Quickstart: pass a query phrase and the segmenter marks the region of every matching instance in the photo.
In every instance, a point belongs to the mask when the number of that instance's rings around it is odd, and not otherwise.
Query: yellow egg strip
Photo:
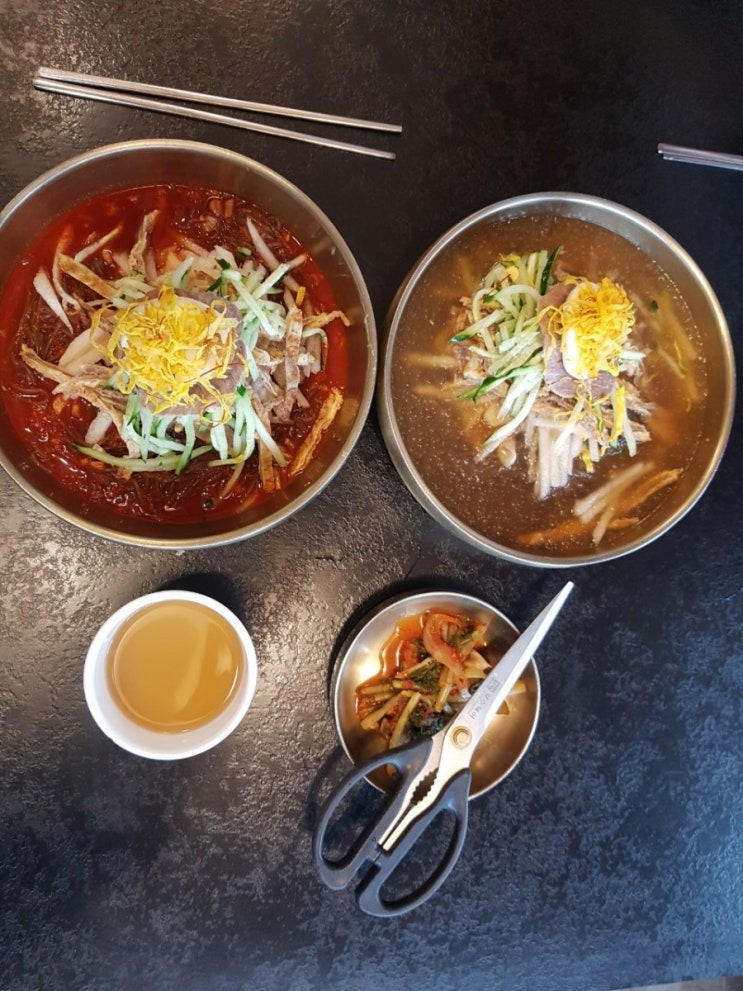
[[[606,277],[597,284],[581,279],[568,279],[577,286],[562,306],[552,310],[549,317],[549,331],[561,339],[561,351],[569,356],[577,377],[591,379],[606,371],[616,377],[620,371],[619,362],[635,320],[634,308],[624,289]]]
[[[225,378],[231,362],[235,359],[236,320],[228,317],[213,304],[205,307],[186,297],[178,296],[172,287],[164,286],[156,297],[137,302],[117,313],[113,329],[104,351],[108,362],[115,370],[113,382],[116,388],[126,395],[139,388],[158,412],[180,405],[204,407],[214,399],[223,405],[229,397],[221,395],[212,383]],[[202,389],[212,398],[205,401]]]

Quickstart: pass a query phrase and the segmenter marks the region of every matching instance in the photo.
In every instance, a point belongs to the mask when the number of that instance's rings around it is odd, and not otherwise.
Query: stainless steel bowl
[[[491,205],[461,221],[440,237],[419,260],[398,291],[387,316],[377,403],[383,436],[396,469],[415,498],[442,526],[481,551],[518,563],[544,567],[566,567],[606,561],[636,551],[665,533],[690,510],[706,489],[719,464],[729,436],[734,408],[735,372],[732,346],[724,314],[714,293],[700,269],[680,245],[650,220],[616,203],[586,195],[561,192],[549,192],[516,197]],[[411,452],[400,419],[402,401],[394,398],[393,380],[404,359],[406,335],[416,328],[421,337],[448,317],[452,306],[464,293],[464,273],[470,253],[481,253],[492,228],[528,216],[576,218],[613,232],[637,247],[664,271],[685,301],[701,334],[708,390],[701,440],[682,478],[647,523],[631,529],[622,543],[571,556],[520,549],[479,531],[463,520],[461,507],[449,499],[444,481],[435,488],[424,479],[420,463]]]
[[[485,636],[488,647],[483,652],[491,664],[496,663],[518,636],[518,630],[503,614],[486,602],[468,594],[448,591],[429,591],[397,596],[372,611],[351,634],[341,650],[334,671],[331,693],[336,730],[341,744],[350,760],[357,764],[382,751],[387,743],[380,733],[362,728],[356,712],[356,690],[363,682],[380,673],[381,666],[380,651],[400,620],[431,610],[451,611],[470,616],[488,625]],[[470,798],[477,797],[495,786],[513,770],[527,750],[535,732],[540,706],[540,684],[536,663],[532,659],[522,675],[527,691],[509,697],[509,712],[494,715],[473,756]],[[387,785],[384,775],[377,772],[367,780],[381,790]]]
[[[33,463],[20,440],[8,431],[0,432],[0,464],[28,494],[57,515],[91,533],[129,544],[177,549],[214,546],[256,535],[283,521],[309,503],[333,478],[349,455],[363,427],[373,398],[377,359],[376,327],[371,302],[360,270],[343,238],[320,208],[293,184],[258,162],[219,147],[181,140],[128,141],[103,147],[75,157],[44,174],[18,194],[0,214],[0,292],[18,260],[43,231],[77,204],[106,191],[160,183],[192,183],[231,193],[255,203],[277,217],[294,232],[328,278],[339,305],[353,323],[348,332],[348,376],[343,407],[312,463],[288,488],[253,509],[229,519],[200,524],[164,526],[126,519],[105,510],[89,506],[63,489]]]

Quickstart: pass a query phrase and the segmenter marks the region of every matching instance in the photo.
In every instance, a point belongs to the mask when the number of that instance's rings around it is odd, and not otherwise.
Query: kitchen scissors
[[[472,755],[490,721],[541,644],[574,586],[569,581],[511,646],[448,725],[433,736],[378,754],[354,768],[340,783],[330,797],[322,813],[313,837],[313,855],[320,878],[331,889],[346,889],[367,864],[368,869],[355,889],[357,904],[365,913],[380,917],[400,915],[422,904],[441,886],[457,862],[466,837]],[[387,764],[398,771],[385,806],[365,828],[344,856],[331,861],[324,853],[331,822],[349,794],[365,777]],[[381,890],[413,847],[442,811],[448,810],[454,816],[454,832],[442,859],[421,885],[405,896],[387,899]]]

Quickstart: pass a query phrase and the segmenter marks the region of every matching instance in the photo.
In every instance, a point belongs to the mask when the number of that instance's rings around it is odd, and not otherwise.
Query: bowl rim
[[[92,521],[85,516],[59,505],[53,498],[38,490],[9,459],[0,447],[0,465],[24,492],[57,517],[91,534],[130,546],[179,551],[197,548],[224,546],[258,535],[280,524],[307,506],[334,478],[346,461],[366,424],[375,393],[378,364],[377,332],[373,305],[362,272],[348,244],[322,208],[297,186],[279,173],[255,159],[215,144],[183,139],[132,139],[99,146],[73,156],[48,169],[20,190],[0,211],[0,236],[5,225],[24,204],[42,189],[62,177],[103,158],[142,152],[193,152],[229,162],[274,183],[280,190],[297,201],[323,228],[344,260],[359,296],[363,317],[363,328],[368,354],[364,386],[358,401],[358,409],[348,435],[323,473],[295,497],[288,506],[281,506],[262,519],[227,532],[193,537],[174,535],[152,536],[132,534]],[[125,188],[120,183],[113,183],[110,190]]]
[[[516,564],[548,568],[565,568],[603,563],[625,556],[650,544],[668,531],[692,509],[708,487],[721,462],[732,429],[736,390],[736,372],[733,346],[726,318],[711,284],[689,253],[665,230],[645,216],[612,200],[588,194],[564,191],[545,191],[519,195],[495,202],[476,211],[451,226],[418,258],[402,282],[389,307],[383,326],[382,357],[376,395],[376,406],[382,434],[391,460],[411,494],[428,513],[447,530],[478,550]],[[682,263],[696,282],[713,314],[724,354],[726,395],[723,411],[723,425],[708,459],[708,466],[683,504],[644,535],[620,547],[605,550],[590,557],[582,555],[554,558],[515,549],[486,537],[456,517],[432,492],[409,458],[398,426],[391,395],[391,372],[395,339],[404,310],[419,280],[432,262],[460,235],[481,222],[516,209],[528,216],[529,207],[547,207],[537,212],[549,212],[549,206],[559,203],[598,208],[630,222],[664,244]]]

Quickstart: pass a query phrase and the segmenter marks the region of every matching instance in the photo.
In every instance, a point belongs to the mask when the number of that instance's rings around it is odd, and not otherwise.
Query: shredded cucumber
[[[121,457],[112,455],[101,449],[74,444],[73,446],[81,453],[97,461],[132,472],[151,471],[173,471],[177,469],[179,456],[175,454],[164,455],[143,461],[138,457]],[[214,451],[210,446],[203,446],[196,449],[191,455],[191,460]]]

